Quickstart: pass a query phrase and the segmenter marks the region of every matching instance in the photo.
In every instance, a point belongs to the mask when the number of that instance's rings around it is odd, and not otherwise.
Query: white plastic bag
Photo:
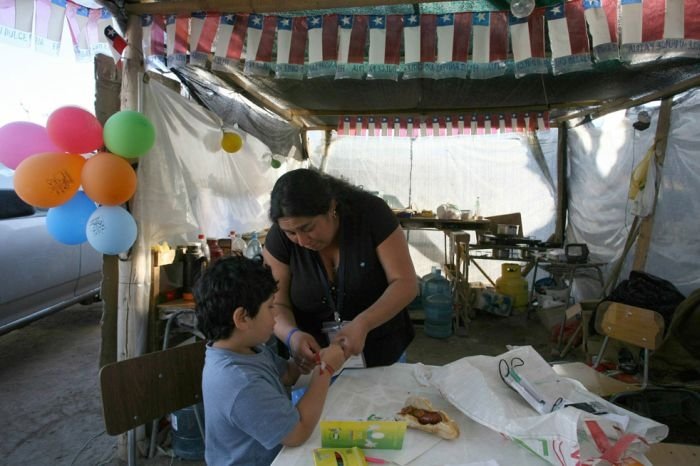
[[[624,461],[635,460],[644,465],[651,465],[644,455],[649,443],[658,443],[668,435],[668,427],[618,407],[587,391],[579,382],[558,376],[531,346],[517,348],[496,357],[486,356],[474,356],[464,358],[432,371],[430,381],[455,407],[474,420],[507,436],[552,464],[560,466],[593,465],[603,460],[609,464],[620,464]],[[566,407],[542,414],[534,410],[521,395],[504,383],[499,374],[499,364],[501,360],[524,362],[517,369],[519,374],[535,387],[537,391],[552,406],[560,398],[568,403],[594,402],[598,406],[603,406],[610,416],[590,414],[574,407]]]

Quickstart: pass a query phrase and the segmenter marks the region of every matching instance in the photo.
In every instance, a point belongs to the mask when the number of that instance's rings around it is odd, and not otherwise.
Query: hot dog
[[[428,400],[422,397],[414,396],[410,396],[406,401],[404,406],[396,416],[396,419],[406,421],[408,427],[421,430],[435,434],[445,439],[454,439],[458,437],[460,432],[458,426],[444,411],[436,410]]]

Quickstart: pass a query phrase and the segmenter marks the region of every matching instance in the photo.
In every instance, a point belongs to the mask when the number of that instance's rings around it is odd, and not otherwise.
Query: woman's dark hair
[[[214,341],[228,338],[235,328],[232,317],[234,310],[239,307],[243,307],[252,319],[256,316],[262,304],[272,296],[277,290],[277,284],[268,266],[241,256],[233,256],[219,259],[214,262],[206,269],[195,285],[193,291],[196,304],[196,313],[198,328],[209,340]]]
[[[277,222],[280,217],[309,217],[324,214],[329,211],[332,200],[336,200],[336,209],[340,212],[348,208],[348,202],[353,195],[362,191],[361,189],[352,185],[345,181],[312,169],[298,169],[286,173],[279,178],[275,184],[271,193],[269,215],[271,222]]]

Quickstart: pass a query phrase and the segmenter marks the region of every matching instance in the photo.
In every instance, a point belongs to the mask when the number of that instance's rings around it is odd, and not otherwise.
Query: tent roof
[[[331,77],[296,79],[276,79],[272,74],[265,76],[246,74],[242,63],[232,72],[216,72],[217,76],[235,90],[242,93],[254,102],[303,127],[325,129],[338,127],[338,116],[452,115],[471,112],[550,111],[550,117],[560,117],[577,113],[584,114],[602,112],[606,109],[622,108],[700,85],[700,60],[687,58],[661,61],[631,67],[615,62],[606,62],[590,70],[558,75],[529,75],[516,79],[511,69],[505,76],[487,79],[465,79],[461,78],[377,80],[335,79]],[[507,0],[475,0],[463,2],[428,2],[413,5],[394,0],[289,0],[282,2],[267,0],[246,1],[242,0],[127,0],[125,8],[116,9],[111,0],[102,0],[110,9],[124,14],[171,13],[200,10],[259,13],[266,12],[306,13],[319,6],[330,9],[351,8],[368,12],[367,8],[418,9],[427,5],[437,8],[477,11],[502,9],[508,5]],[[537,6],[547,6],[558,0],[537,0]]]

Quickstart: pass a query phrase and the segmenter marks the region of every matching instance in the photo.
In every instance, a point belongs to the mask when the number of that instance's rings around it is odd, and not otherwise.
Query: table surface
[[[445,400],[435,388],[421,386],[413,376],[414,364],[397,364],[387,367],[345,370],[330,388],[321,418],[327,420],[350,419],[346,413],[353,413],[353,419],[365,419],[372,414],[385,418],[391,418],[398,412],[409,395],[415,394],[429,398],[436,408],[443,410],[459,424],[461,434],[456,440],[443,440],[423,432],[408,428],[404,442],[404,447],[401,451],[383,450],[366,450],[368,456],[398,460],[396,455],[410,457],[421,443],[432,440],[434,445],[411,461],[399,463],[414,466],[434,466],[438,464],[461,464],[494,459],[501,465],[542,466],[548,463],[496,432],[468,418]],[[312,463],[312,450],[321,447],[319,427],[302,446],[292,448],[284,447],[271,466],[307,466]]]

